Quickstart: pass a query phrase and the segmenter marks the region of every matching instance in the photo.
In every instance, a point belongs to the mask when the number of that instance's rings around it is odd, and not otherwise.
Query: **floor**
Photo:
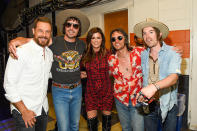
[[[53,106],[51,93],[48,93],[49,105],[49,121],[47,127],[47,131],[52,131],[55,127],[56,118],[55,115],[54,108]],[[113,116],[112,114],[112,126],[111,131],[122,131],[122,129],[120,123],[118,119],[117,113],[115,109],[115,107],[112,112]],[[88,131],[87,124],[87,123],[83,116],[81,116],[80,119],[79,127],[79,131]],[[100,120],[99,124],[98,131],[102,131],[102,123]],[[185,129],[181,129],[181,131],[191,131],[193,130]]]
[[[47,128],[47,131],[53,131],[53,130],[55,127],[56,119],[53,105],[51,93],[49,91],[48,95],[49,101],[49,116]],[[8,118],[5,118],[5,121],[4,119],[0,121],[0,131],[15,131],[15,124],[12,118],[10,117],[12,116],[7,115]],[[115,107],[112,112],[112,127],[111,131],[121,131],[121,127],[118,119],[117,113],[115,109]],[[88,131],[87,124],[87,123],[83,116],[81,116],[79,127],[79,131]],[[97,131],[102,131],[101,115],[100,113],[99,117],[99,121],[100,120],[98,129],[100,129]],[[0,114],[2,114],[9,113],[9,112],[4,110],[4,112],[3,112],[0,110]],[[181,131],[190,131],[192,130],[186,129],[181,129]],[[1,107],[0,109],[2,108],[2,104],[5,105],[5,103],[3,104],[1,100],[0,102],[0,107]],[[184,126],[183,124],[182,127]]]
[[[53,130],[55,127],[56,118],[55,115],[54,108],[53,106],[51,93],[48,93],[49,105],[49,121],[47,127],[47,131]],[[113,124],[111,131],[122,131],[119,121],[117,117],[117,111],[116,113],[115,109],[111,112],[113,113],[112,120],[112,126]],[[87,124],[87,123],[83,116],[80,117],[79,130],[82,131],[88,131]],[[102,131],[102,123],[100,120],[99,124],[98,131]]]

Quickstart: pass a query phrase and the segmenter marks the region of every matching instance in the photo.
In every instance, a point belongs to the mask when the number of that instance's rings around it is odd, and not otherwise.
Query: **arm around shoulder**
[[[16,47],[20,46],[30,41],[32,38],[31,38],[18,37],[14,39],[9,42],[9,50],[10,54],[13,58],[18,59],[18,57],[16,53]]]

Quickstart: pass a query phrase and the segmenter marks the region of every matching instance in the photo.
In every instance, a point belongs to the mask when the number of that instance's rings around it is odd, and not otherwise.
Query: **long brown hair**
[[[128,51],[130,51],[134,48],[130,47],[128,39],[128,35],[123,29],[119,28],[116,29],[112,30],[110,34],[111,50],[112,54],[116,54],[116,50],[113,45],[112,42],[112,34],[115,32],[121,33],[124,37],[125,39],[124,43],[126,46]]]
[[[159,29],[155,27],[152,28],[155,30],[157,37],[157,39],[160,43],[161,44],[163,40],[162,37],[161,35],[160,37],[160,33],[161,33]]]
[[[102,38],[102,41],[100,49],[98,53],[98,56],[100,60],[104,55],[105,57],[106,52],[105,43],[105,37],[101,29],[97,27],[93,27],[95,28],[90,29],[87,35],[86,41],[87,43],[87,48],[85,54],[83,56],[82,61],[83,65],[84,65],[89,62],[90,62],[95,58],[96,54],[93,49],[91,42],[91,41],[93,34],[98,33],[100,33]]]

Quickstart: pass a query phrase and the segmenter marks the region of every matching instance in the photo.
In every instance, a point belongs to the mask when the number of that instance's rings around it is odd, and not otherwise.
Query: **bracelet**
[[[160,86],[155,83],[153,83],[153,84],[157,90],[160,90]]]

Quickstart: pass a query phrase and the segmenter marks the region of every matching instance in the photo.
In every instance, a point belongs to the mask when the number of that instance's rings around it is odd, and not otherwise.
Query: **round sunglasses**
[[[119,36],[116,38],[117,37],[112,37],[111,40],[113,42],[115,42],[117,38],[120,42],[123,38],[123,36]]]

